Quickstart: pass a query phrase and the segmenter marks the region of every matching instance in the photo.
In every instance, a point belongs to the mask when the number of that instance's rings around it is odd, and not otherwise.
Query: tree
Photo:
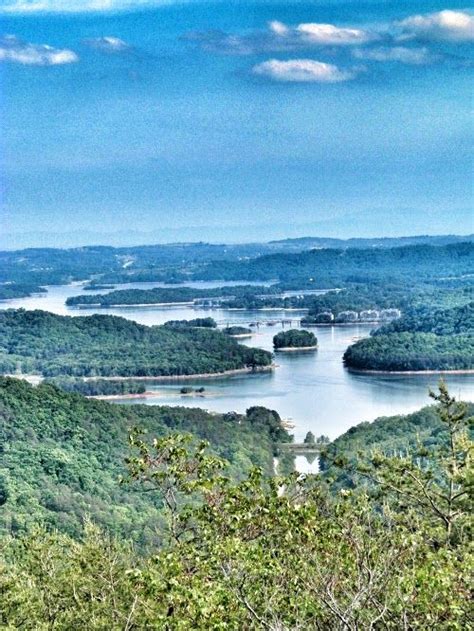
[[[307,444],[313,445],[317,442],[316,441],[314,434],[310,431],[308,431],[304,439],[304,443]]]
[[[408,453],[403,457],[388,457],[375,452],[367,465],[359,465],[358,470],[375,482],[379,491],[391,502],[395,501],[396,507],[407,520],[423,518],[424,524],[430,526],[430,536],[437,540],[445,539],[449,544],[466,538],[473,509],[473,488],[472,453],[473,445],[466,430],[473,424],[474,418],[467,416],[467,406],[450,395],[444,381],[440,380],[438,393],[430,392],[430,396],[437,404],[437,411],[443,426],[444,441],[438,446],[430,451],[427,447],[420,447],[413,453]]]

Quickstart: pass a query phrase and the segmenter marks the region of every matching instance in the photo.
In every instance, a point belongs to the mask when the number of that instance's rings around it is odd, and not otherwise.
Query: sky
[[[472,136],[472,97],[474,57],[474,11],[463,2],[363,0],[172,2],[109,0],[0,0],[0,99],[2,177],[0,231],[0,248],[13,244],[38,245],[127,242],[127,238],[148,242],[185,240],[250,241],[299,236],[365,237],[474,232]]]

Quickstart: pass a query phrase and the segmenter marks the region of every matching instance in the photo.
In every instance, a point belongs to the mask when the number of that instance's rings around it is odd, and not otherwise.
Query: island
[[[37,285],[25,283],[5,282],[0,284],[0,300],[8,300],[28,297],[34,294],[45,293],[47,292],[46,288]]]
[[[120,317],[100,314],[84,317],[62,316],[43,311],[7,310],[0,312],[0,372],[4,374],[36,374],[45,377],[73,377],[92,380],[99,379],[119,380],[123,379],[146,380],[184,379],[196,376],[205,377],[255,372],[273,369],[271,353],[260,349],[243,346],[227,335],[211,327],[198,327],[182,324],[175,326],[165,325],[148,327]]]
[[[274,336],[273,341],[274,350],[280,352],[305,351],[316,350],[318,346],[318,342],[313,333],[307,331],[296,329],[290,329],[286,331],[282,331]]]
[[[252,337],[253,333],[251,329],[246,327],[240,326],[230,326],[223,329],[222,332],[231,337],[236,338],[247,338]]]
[[[437,309],[422,307],[412,310],[403,317],[373,332],[370,337],[359,341],[348,348],[344,355],[344,363],[350,370],[397,373],[438,372],[474,372],[474,302],[445,309]]]

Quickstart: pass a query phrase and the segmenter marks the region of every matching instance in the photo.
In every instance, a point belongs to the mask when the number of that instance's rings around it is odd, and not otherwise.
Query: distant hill
[[[217,279],[223,262],[236,265],[257,259],[266,255],[297,253],[314,248],[337,249],[385,249],[408,245],[446,245],[454,243],[474,241],[474,235],[463,236],[448,235],[444,236],[416,236],[412,237],[344,240],[327,238],[307,237],[262,243],[227,244],[223,243],[189,242],[122,247],[91,245],[66,249],[40,248],[0,251],[0,284],[14,282],[20,285],[46,285],[63,284],[93,277],[101,282],[118,283],[150,281],[180,282],[189,280],[193,275],[203,275],[207,278]]]
[[[382,280],[387,282],[400,281],[412,283],[416,280],[419,283],[427,280],[457,278],[474,275],[474,242],[460,242],[441,246],[427,245],[413,245],[393,248],[378,248],[314,249],[301,252],[277,253],[243,261],[214,261],[195,274],[195,278],[230,280],[278,280],[282,282],[290,282],[299,281],[303,283],[314,281],[315,286],[340,287],[342,283],[365,283]]]
[[[460,235],[441,235],[437,236],[423,235],[400,237],[362,238],[354,238],[344,239],[317,237],[308,237],[292,238],[281,240],[270,241],[269,245],[277,248],[281,247],[299,249],[324,248],[344,248],[397,247],[408,245],[420,245],[424,244],[433,245],[447,245],[451,243],[466,242],[470,242],[474,241],[474,234],[464,236]]]

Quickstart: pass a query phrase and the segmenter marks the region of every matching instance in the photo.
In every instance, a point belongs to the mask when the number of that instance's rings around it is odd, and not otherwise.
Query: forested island
[[[202,328],[207,329],[216,329],[217,325],[216,321],[212,318],[208,317],[202,318],[197,318],[189,320],[171,320],[166,322],[163,326],[174,329]]]
[[[200,303],[205,305],[209,302],[209,306],[218,300],[222,300],[237,296],[244,297],[248,294],[252,295],[265,292],[271,293],[271,289],[262,286],[260,287],[243,285],[237,286],[202,289],[191,287],[171,287],[147,289],[127,289],[117,290],[104,294],[81,295],[70,297],[65,301],[68,306],[84,306],[91,305],[105,307],[115,306],[171,304],[187,304]]]
[[[232,337],[239,338],[246,337],[250,337],[254,334],[251,329],[243,326],[239,326],[235,325],[236,326],[230,326],[222,329],[223,333]]]
[[[275,351],[316,350],[318,342],[313,333],[298,329],[289,329],[291,330],[281,331],[273,337],[273,344]]]
[[[0,300],[8,300],[27,297],[33,294],[46,292],[45,288],[34,284],[26,283],[5,282],[0,284]]]
[[[251,371],[271,368],[272,355],[264,350],[242,346],[228,335],[209,327],[201,328],[186,324],[148,327],[123,318],[106,315],[97,315],[82,317],[61,316],[42,311],[8,310],[0,312],[0,371],[4,374],[18,373],[29,374],[40,374],[46,377],[70,376],[75,377],[130,377],[138,378],[216,374],[237,371]]]
[[[474,370],[474,302],[465,305],[448,309],[435,309],[427,307],[414,309],[401,318],[373,332],[371,337],[358,341],[347,349],[344,355],[344,362],[350,369],[395,372],[442,371],[467,371]]]

